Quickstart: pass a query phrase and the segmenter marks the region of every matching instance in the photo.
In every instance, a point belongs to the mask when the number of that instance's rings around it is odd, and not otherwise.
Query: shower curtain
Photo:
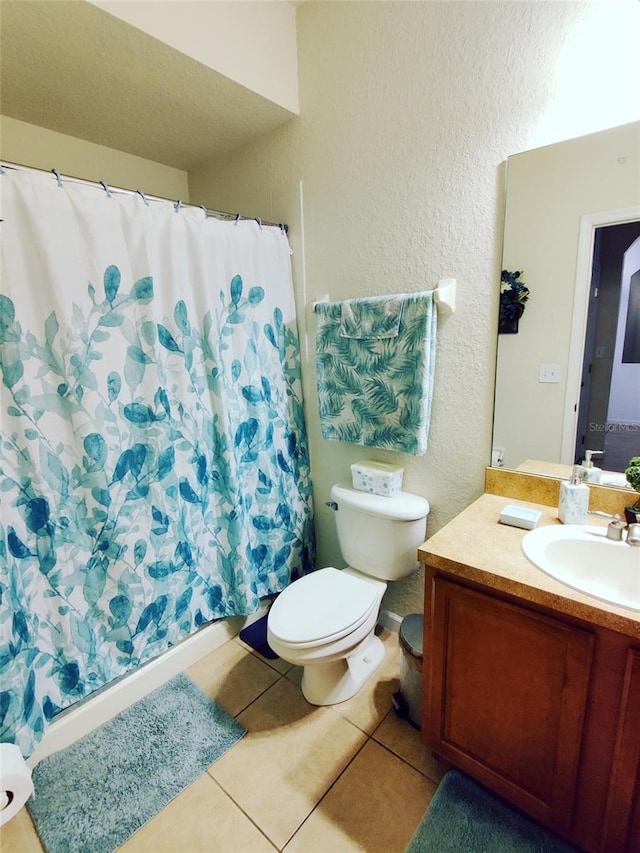
[[[155,656],[213,619],[256,611],[261,597],[277,592],[313,565],[314,540],[308,453],[301,394],[299,349],[290,271],[290,248],[283,230],[253,221],[225,222],[208,217],[203,210],[155,201],[30,171],[7,170],[0,177],[2,196],[2,277],[0,309],[0,741],[16,742],[28,757],[56,713]]]

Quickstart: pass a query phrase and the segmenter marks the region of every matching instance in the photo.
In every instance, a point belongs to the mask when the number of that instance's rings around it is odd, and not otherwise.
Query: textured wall
[[[145,2],[122,0],[88,0],[96,6],[138,28],[268,99],[293,112],[298,112],[298,86],[295,6],[289,2],[269,0],[235,2],[220,0],[205,2],[201,0],[149,0]]]
[[[45,170],[56,168],[60,173],[92,181],[106,180],[112,186],[134,190],[141,189],[150,195],[189,201],[188,177],[187,172],[121,151],[4,116],[0,116],[0,157],[5,161]]]
[[[317,415],[312,317],[307,327],[304,375],[315,489],[320,563],[341,565],[331,514],[324,506],[330,484],[347,476],[349,462],[368,457],[404,465],[406,490],[424,495],[432,503],[429,532],[437,530],[483,491],[483,470],[490,458],[503,202],[504,160],[512,153],[557,139],[549,122],[560,91],[565,101],[582,92],[580,78],[564,87],[557,59],[591,13],[592,4],[523,2],[505,3],[354,3],[304,3],[298,10],[298,32],[301,116],[234,156],[190,176],[191,199],[227,209],[251,210],[262,217],[301,223],[302,232],[296,235],[296,285],[301,304],[325,292],[336,299],[432,288],[440,277],[456,277],[459,284],[458,311],[440,323],[430,446],[426,456],[412,458],[321,440]],[[418,575],[387,590],[384,606],[400,614],[422,609],[422,577]],[[579,102],[572,125],[576,135],[596,128],[599,106],[611,106],[604,93]],[[582,62],[590,68],[599,58],[591,49]],[[301,180],[304,200],[300,210],[296,188]]]

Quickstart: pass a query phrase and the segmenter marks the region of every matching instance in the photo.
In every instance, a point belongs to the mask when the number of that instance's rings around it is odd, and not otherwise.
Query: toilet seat
[[[357,577],[347,571],[327,567],[303,576],[285,589],[274,602],[269,612],[268,622],[269,630],[275,639],[297,649],[313,648],[337,640],[352,633],[370,617],[373,610],[377,611],[381,596],[380,585]]]

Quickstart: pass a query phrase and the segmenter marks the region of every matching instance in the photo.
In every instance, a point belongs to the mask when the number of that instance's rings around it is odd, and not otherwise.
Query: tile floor
[[[368,853],[403,853],[444,772],[420,741],[419,733],[394,713],[391,696],[399,687],[400,653],[396,633],[380,631],[387,653],[384,664],[352,700],[330,707],[313,707],[305,701],[299,688],[301,670],[280,660],[268,661],[234,638],[187,670],[190,677],[246,726],[248,734],[121,847],[121,853],[144,853],[218,851],[226,853],[336,853],[359,850]],[[0,831],[1,853],[41,853],[41,847],[25,808]]]

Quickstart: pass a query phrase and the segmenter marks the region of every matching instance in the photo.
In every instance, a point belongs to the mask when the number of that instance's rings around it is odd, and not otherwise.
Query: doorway
[[[637,358],[640,335],[640,274],[636,263],[640,248],[640,220],[599,226],[594,229],[592,261],[577,421],[574,462],[583,461],[586,450],[596,451],[595,464],[609,471],[624,472],[631,456],[640,454],[640,364],[630,360]]]

